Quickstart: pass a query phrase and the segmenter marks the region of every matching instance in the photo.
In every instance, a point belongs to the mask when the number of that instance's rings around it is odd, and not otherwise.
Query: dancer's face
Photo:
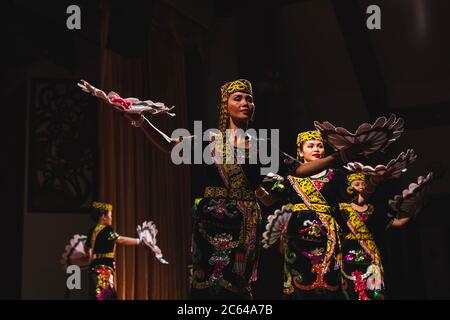
[[[303,143],[301,150],[300,155],[304,160],[305,163],[313,161],[321,158],[324,156],[325,152],[324,146],[322,141],[316,140],[308,140]]]
[[[366,185],[365,181],[361,180],[355,180],[357,181],[352,181],[351,185],[352,187],[357,193],[361,193],[364,189],[366,186]]]
[[[246,122],[251,119],[255,107],[253,101],[253,97],[249,94],[241,92],[232,93],[228,99],[228,111],[231,118],[235,124],[241,124]]]
[[[112,224],[112,211],[108,211],[108,213],[102,216],[102,224],[111,226]]]

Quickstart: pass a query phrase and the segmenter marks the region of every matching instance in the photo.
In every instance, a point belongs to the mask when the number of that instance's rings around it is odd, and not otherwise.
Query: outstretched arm
[[[393,218],[387,226],[386,229],[388,229],[392,227],[397,228],[403,227],[403,226],[411,220],[411,217],[404,217],[402,218]]]
[[[118,239],[117,237],[116,243],[120,245],[132,246],[136,246],[140,244],[141,243],[139,239],[137,238],[133,238],[121,236]]]
[[[391,226],[394,227],[398,228],[403,226],[411,220],[411,217],[406,217],[402,218],[394,218]]]
[[[157,148],[166,153],[170,153],[172,149],[180,140],[178,139],[173,139],[168,136],[160,130],[149,121],[141,114],[123,113],[124,117],[135,127],[141,128],[146,136]]]
[[[321,159],[319,159],[309,162],[300,164],[295,168],[291,174],[296,177],[305,178],[311,176],[320,172],[328,168],[336,167],[348,162],[348,158],[356,156],[360,150],[360,146],[354,146],[356,147],[351,147],[345,150],[341,150]],[[255,192],[258,199],[266,206],[270,206],[277,202],[279,198],[275,193],[269,192],[261,185]]]
[[[343,149],[330,155],[323,158],[319,159],[299,165],[294,171],[293,175],[301,178],[305,178],[319,173],[324,170],[329,168],[341,166],[349,162],[349,160],[356,158],[361,151],[361,146],[357,145],[354,145],[346,149]]]
[[[301,178],[305,178],[316,174],[328,168],[335,167],[343,163],[342,162],[341,158],[337,152],[321,159],[314,160],[314,161],[301,164],[296,168],[293,175]]]

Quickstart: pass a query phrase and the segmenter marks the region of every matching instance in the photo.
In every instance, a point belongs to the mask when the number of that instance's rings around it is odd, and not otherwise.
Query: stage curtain
[[[100,104],[98,109],[99,185],[99,200],[113,203],[114,226],[119,234],[127,236],[137,236],[136,226],[146,220],[154,220],[158,229],[158,243],[170,265],[162,265],[154,257],[152,253],[141,247],[117,247],[117,286],[119,299],[181,299],[186,298],[188,279],[187,267],[190,254],[192,197],[191,199],[190,167],[186,165],[177,166],[172,164],[169,154],[163,154],[147,140],[141,130],[133,127],[117,112],[105,104]],[[176,16],[169,8],[155,5],[153,19],[149,19],[149,33],[147,39],[142,39],[147,45],[144,53],[138,57],[124,57],[110,50],[107,45],[110,14],[109,1],[102,1],[101,39],[101,79],[99,85],[105,92],[112,90],[117,92],[123,97],[135,97],[161,101],[169,105],[175,105],[176,118],[162,115],[152,117],[152,122],[169,135],[174,129],[187,127],[187,106],[183,44],[177,36]]]

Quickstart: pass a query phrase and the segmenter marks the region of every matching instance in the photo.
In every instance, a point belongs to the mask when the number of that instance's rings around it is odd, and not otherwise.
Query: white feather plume
[[[142,225],[138,225],[137,230],[138,236],[142,243],[152,250],[157,260],[164,264],[169,264],[163,257],[161,250],[157,245],[157,238],[156,238],[158,231],[155,224],[151,220],[150,222],[144,221]]]

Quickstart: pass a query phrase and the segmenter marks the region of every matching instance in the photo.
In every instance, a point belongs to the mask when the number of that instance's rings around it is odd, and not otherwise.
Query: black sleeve
[[[116,241],[119,237],[120,235],[117,233],[115,231],[111,226],[106,226],[101,232],[105,233],[108,240],[111,241]]]

